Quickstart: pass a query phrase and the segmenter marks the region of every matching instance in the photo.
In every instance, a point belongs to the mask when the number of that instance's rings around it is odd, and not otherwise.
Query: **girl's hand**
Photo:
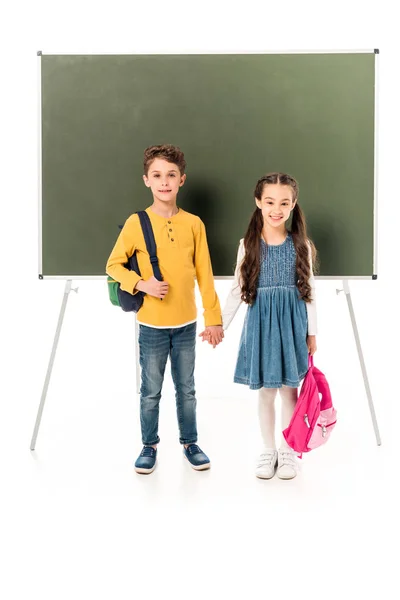
[[[311,356],[313,356],[317,350],[316,337],[315,335],[310,335],[308,336],[307,337],[307,343],[308,351]]]
[[[203,343],[204,341],[208,341],[209,339],[209,335],[205,330],[199,334],[199,337],[203,337],[202,338]]]
[[[202,337],[202,341],[208,341],[214,348],[223,340],[224,334],[222,326],[210,326],[205,328],[203,332],[199,334],[199,337]]]

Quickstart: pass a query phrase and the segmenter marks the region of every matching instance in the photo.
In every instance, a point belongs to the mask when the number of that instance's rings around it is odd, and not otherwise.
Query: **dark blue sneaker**
[[[153,472],[155,468],[156,464],[157,449],[150,446],[144,446],[139,456],[136,461],[134,466],[137,473],[144,474],[149,474]]]
[[[187,447],[183,446],[183,450],[185,458],[189,461],[194,470],[204,470],[209,469],[211,465],[209,459],[205,453],[201,450],[197,444],[191,443]]]

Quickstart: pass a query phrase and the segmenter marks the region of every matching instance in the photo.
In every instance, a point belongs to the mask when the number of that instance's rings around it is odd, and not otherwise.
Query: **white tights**
[[[259,393],[258,409],[260,428],[265,448],[276,448],[275,435],[275,400],[278,390],[274,388],[260,388]],[[286,429],[291,419],[297,399],[297,388],[284,386],[279,389],[282,403],[281,422],[281,426],[282,430]],[[280,448],[289,448],[282,434],[282,436]]]

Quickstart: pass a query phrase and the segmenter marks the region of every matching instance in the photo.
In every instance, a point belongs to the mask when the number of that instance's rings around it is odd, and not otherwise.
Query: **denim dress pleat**
[[[289,232],[284,242],[276,246],[267,245],[261,238],[260,269],[256,301],[248,307],[241,337],[234,378],[234,382],[248,385],[251,389],[270,388],[279,388],[283,385],[298,388],[308,369],[307,329],[308,325],[306,304],[300,297],[297,286],[296,253],[292,237]]]

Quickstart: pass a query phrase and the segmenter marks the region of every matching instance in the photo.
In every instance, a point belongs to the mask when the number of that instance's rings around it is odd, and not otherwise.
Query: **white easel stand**
[[[343,289],[336,289],[337,294],[344,291],[346,298],[350,315],[359,358],[361,368],[370,411],[374,429],[377,443],[378,446],[382,445],[373,402],[369,382],[361,345],[354,310],[352,302],[349,284],[348,280],[343,280]]]
[[[69,294],[72,291],[78,292],[78,288],[72,289],[72,280],[67,280],[65,285],[64,294],[60,311],[55,335],[44,384],[40,403],[38,411],[30,447],[31,450],[34,451],[38,434],[48,388],[50,380],[55,357],[59,339]]]

